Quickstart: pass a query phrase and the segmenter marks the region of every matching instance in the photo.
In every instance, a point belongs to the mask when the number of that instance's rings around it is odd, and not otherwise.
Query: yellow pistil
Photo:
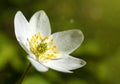
[[[60,53],[56,50],[56,46],[52,44],[54,43],[53,39],[49,41],[47,41],[49,38],[49,36],[48,36],[44,38],[42,37],[40,33],[36,34],[34,34],[29,40],[30,48],[31,52],[36,56],[37,60],[44,61],[44,60],[48,60],[57,58],[56,54]]]

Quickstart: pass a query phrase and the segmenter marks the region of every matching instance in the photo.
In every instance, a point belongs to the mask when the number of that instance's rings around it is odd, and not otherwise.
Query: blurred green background
[[[48,72],[44,73],[39,72],[32,68],[31,69],[25,78],[23,82],[23,84],[120,84],[120,0],[0,0],[0,84],[15,84],[22,74],[26,68],[28,64],[28,60],[26,58],[27,53],[23,50],[17,41],[15,37],[14,30],[14,17],[15,13],[19,10],[21,10],[27,19],[29,20],[32,15],[37,11],[42,9],[46,12],[50,20],[52,31],[52,33],[65,30],[72,29],[80,29],[84,33],[85,39],[82,45],[76,51],[72,53],[73,56],[84,59],[87,63],[87,65],[82,68],[76,70],[75,69],[73,74],[71,74],[61,73],[50,69]]]

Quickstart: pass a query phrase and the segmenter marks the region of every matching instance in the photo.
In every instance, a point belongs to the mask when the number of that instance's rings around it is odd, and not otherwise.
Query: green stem
[[[31,63],[29,63],[29,64],[24,72],[21,77],[17,84],[22,84],[22,82],[24,79],[26,75],[30,69],[31,65]]]

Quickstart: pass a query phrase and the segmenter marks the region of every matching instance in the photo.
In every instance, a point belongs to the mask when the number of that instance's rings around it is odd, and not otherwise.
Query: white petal
[[[71,70],[73,70],[81,67],[85,65],[87,63],[81,59],[76,58],[68,55],[64,55],[63,58],[56,60],[49,60],[48,62],[44,63],[44,65],[58,71],[64,72],[68,73],[66,72],[71,73],[70,69]]]
[[[24,49],[28,51],[29,44],[27,40],[27,38],[29,38],[32,34],[31,35],[32,31],[33,30],[29,27],[29,23],[28,22],[22,13],[23,12],[18,11],[15,16],[14,22],[15,32],[16,37],[18,41]]]
[[[28,59],[35,68],[37,70],[41,72],[45,72],[48,71],[48,68],[43,65],[32,58],[28,56]]]
[[[35,33],[40,32],[43,37],[45,37],[51,34],[51,30],[49,20],[46,14],[43,10],[36,12],[32,17],[30,20],[31,27],[32,26],[35,30],[37,32]]]
[[[80,30],[74,29],[75,30],[71,30],[60,32],[55,33],[52,35],[50,36],[54,38],[54,42],[57,47],[57,50],[62,53],[67,54],[68,54],[72,53],[75,49],[79,47],[82,42],[84,38],[83,34]]]

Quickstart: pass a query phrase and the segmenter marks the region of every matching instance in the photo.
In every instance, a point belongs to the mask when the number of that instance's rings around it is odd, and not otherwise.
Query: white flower
[[[44,72],[48,71],[48,67],[49,68],[59,71],[69,73],[73,72],[70,70],[73,70],[81,67],[85,65],[87,63],[81,59],[76,58],[69,55],[73,52],[73,51],[79,47],[82,42],[84,38],[84,37],[81,31],[77,29],[64,31],[62,32],[58,32],[51,35],[51,30],[49,20],[47,16],[43,10],[40,11],[36,12],[32,17],[29,22],[26,19],[23,14],[19,11],[16,13],[14,21],[15,30],[15,34],[17,39],[20,44],[29,55],[28,54],[28,59],[35,68],[39,71]]]

